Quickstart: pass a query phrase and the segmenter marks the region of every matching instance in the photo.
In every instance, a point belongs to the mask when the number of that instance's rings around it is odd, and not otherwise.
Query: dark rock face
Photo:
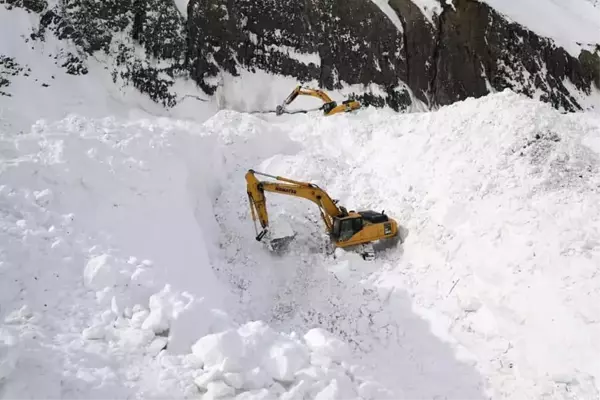
[[[600,45],[597,45],[593,53],[587,50],[583,50],[578,58],[582,66],[584,74],[592,79],[595,85],[600,88]]]
[[[600,88],[600,46],[594,51],[583,51],[576,59],[547,40],[517,24],[509,22],[487,5],[474,0],[453,0],[453,6],[442,4],[443,12],[430,22],[411,0],[389,0],[389,4],[401,21],[401,30],[371,0],[189,0],[187,22],[180,14],[172,0],[63,0],[50,8],[46,0],[0,0],[0,5],[10,9],[19,7],[39,16],[39,25],[25,41],[31,44],[53,35],[74,45],[54,56],[56,64],[65,68],[70,75],[88,74],[87,57],[97,52],[109,54],[109,69],[115,82],[134,86],[155,101],[172,107],[178,100],[172,88],[174,77],[190,75],[207,94],[215,93],[222,70],[238,77],[241,70],[262,71],[296,78],[299,83],[314,81],[322,88],[333,90],[349,85],[371,85],[379,88],[378,94],[362,88],[348,96],[368,105],[391,107],[401,111],[417,100],[431,107],[450,104],[468,97],[480,97],[494,90],[510,89],[531,96],[537,95],[557,108],[572,111],[582,108],[562,82],[568,78],[579,91],[589,94],[593,84]],[[143,48],[144,55],[135,49]]]
[[[292,76],[303,82],[316,80],[321,87],[332,90],[341,87],[342,81],[347,84],[377,84],[395,96],[388,103],[400,101],[404,92],[395,88],[407,79],[402,34],[379,8],[370,1],[358,0],[349,0],[342,2],[327,0],[274,0],[257,2],[253,0],[191,0],[188,7],[189,51],[189,63],[192,76],[206,92],[211,93],[217,88],[214,79],[221,69],[237,77],[239,68],[245,68],[252,71],[256,69],[278,74]],[[312,61],[305,62],[287,54],[290,50],[301,55],[309,53]]]
[[[11,57],[0,55],[0,96],[9,96],[10,98],[11,94],[2,89],[8,88],[10,85],[10,77],[20,74],[24,69]]]
[[[437,37],[435,27],[430,24],[417,6],[409,0],[389,0],[389,4],[399,17],[403,25],[406,60],[407,77],[406,82],[412,90],[417,98],[427,104],[431,104],[431,100],[429,95],[435,74],[435,65],[431,62],[436,56],[437,47],[435,42]]]
[[[442,3],[443,11],[431,24],[410,0],[390,0],[389,4],[402,21],[402,31],[398,30],[385,14],[370,1],[292,0],[256,2],[248,0],[190,0],[189,12],[190,65],[193,78],[209,93],[215,90],[214,78],[222,69],[236,76],[238,68],[257,69],[294,77],[301,81],[318,80],[320,86],[329,89],[337,89],[342,81],[347,84],[377,84],[387,93],[384,97],[370,93],[361,93],[350,96],[377,106],[386,104],[400,110],[410,104],[411,98],[408,92],[395,90],[402,81],[410,88],[414,97],[431,106],[445,105],[470,97],[480,97],[494,90],[510,89],[530,96],[541,92],[541,100],[549,102],[556,108],[572,111],[582,108],[562,83],[567,77],[579,91],[589,94],[592,83],[600,88],[600,64],[598,56],[588,52],[576,59],[547,39],[543,38],[515,23],[511,23],[484,3],[470,0],[454,0],[454,7]],[[320,65],[300,63],[276,48],[282,44],[298,52],[319,53]]]
[[[71,42],[75,51],[65,51],[55,56],[56,64],[66,69],[67,73],[75,75],[87,74],[87,57],[96,52],[102,52],[110,56],[111,63],[108,67],[115,82],[119,81],[125,85],[131,84],[154,100],[166,106],[175,106],[177,98],[171,89],[174,76],[186,70],[184,64],[187,48],[185,22],[173,2],[157,0],[63,0],[57,7],[49,8],[45,0],[0,0],[10,8],[19,7],[39,15],[39,24],[27,40],[45,42],[47,35],[54,35],[59,39]],[[135,45],[142,46],[147,56],[136,55]]]
[[[509,23],[499,14],[485,4],[466,0],[454,0],[456,11],[446,7],[438,20],[438,50],[433,60],[436,66],[432,95],[441,106],[470,96],[479,97],[489,93],[490,86],[497,90],[508,88],[525,94],[531,97],[537,90],[542,92],[541,100],[551,103],[554,107],[574,111],[581,108],[563,84],[563,79],[568,78],[580,90],[589,92],[593,76],[584,70],[580,61],[572,57],[563,48],[558,48],[549,40],[541,37],[515,23]]]

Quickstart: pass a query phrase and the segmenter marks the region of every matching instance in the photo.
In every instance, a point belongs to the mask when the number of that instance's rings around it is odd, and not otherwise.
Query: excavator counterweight
[[[331,198],[324,190],[313,184],[258,172],[251,169],[246,174],[247,190],[253,221],[259,220],[262,230],[257,233],[256,240],[261,241],[265,236],[269,227],[269,219],[267,210],[265,192],[277,193],[306,199],[311,201],[317,205],[328,233],[334,245],[341,248],[371,247],[372,243],[382,240],[390,239],[394,240],[399,238],[397,222],[384,213],[371,210],[348,212],[346,208],[338,205],[338,201]],[[373,250],[366,250],[361,253],[366,260],[374,257]],[[274,179],[274,181],[258,181],[257,174]]]

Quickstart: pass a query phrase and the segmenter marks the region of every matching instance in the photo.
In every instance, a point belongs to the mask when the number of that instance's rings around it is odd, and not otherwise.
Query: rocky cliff
[[[361,0],[332,1],[326,0],[289,0],[257,2],[250,0],[191,0],[189,4],[190,57],[193,77],[208,91],[215,90],[210,79],[223,70],[235,75],[239,68],[260,69],[275,73],[294,76],[300,81],[317,80],[322,87],[335,90],[342,82],[349,85],[376,83],[387,93],[386,103],[397,109],[410,104],[411,98],[402,83],[407,85],[413,96],[431,106],[444,105],[469,97],[480,97],[494,90],[512,89],[530,96],[538,94],[541,100],[550,102],[556,107],[570,111],[579,110],[581,106],[565,86],[566,78],[580,91],[589,94],[593,83],[598,87],[600,59],[597,54],[587,53],[576,59],[547,39],[543,38],[515,23],[511,23],[484,3],[470,0],[454,0],[453,5],[442,4],[442,13],[429,21],[417,6],[409,0],[389,0],[389,4],[403,22],[400,30],[373,2]],[[314,54],[318,62],[305,64],[287,55],[290,50],[302,54]]]
[[[428,19],[411,0],[389,0],[389,5],[401,23],[396,23],[372,1],[360,0],[333,1],[327,0],[190,0],[187,6],[187,19],[182,16],[173,2],[154,0],[63,0],[51,5],[45,0],[0,0],[6,8],[21,7],[39,16],[40,23],[27,40],[43,41],[47,33],[71,41],[78,50],[64,53],[56,60],[72,74],[86,74],[86,57],[97,52],[109,54],[109,68],[115,82],[133,85],[156,101],[170,107],[178,101],[171,84],[177,76],[188,75],[209,95],[215,92],[222,74],[238,75],[242,70],[259,70],[295,78],[299,82],[314,82],[329,90],[349,86],[355,90],[353,96],[368,104],[379,106],[386,104],[399,111],[417,100],[431,107],[449,104],[467,97],[480,97],[492,91],[508,88],[551,103],[555,107],[569,111],[582,109],[573,91],[589,95],[594,85],[600,87],[600,48],[595,52],[584,52],[577,58],[520,25],[508,21],[484,3],[470,0],[453,0],[453,4],[442,3],[441,12]],[[381,89],[373,94],[364,85],[375,85]],[[5,73],[0,82],[9,81]]]

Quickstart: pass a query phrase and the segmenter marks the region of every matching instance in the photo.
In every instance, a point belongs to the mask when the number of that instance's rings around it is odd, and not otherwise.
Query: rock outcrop
[[[76,50],[62,52],[55,56],[56,64],[66,69],[68,73],[75,75],[88,73],[86,58],[97,52],[102,52],[110,57],[111,62],[108,66],[114,82],[124,85],[132,85],[155,101],[167,106],[176,105],[177,96],[171,89],[174,77],[187,71],[184,64],[187,46],[186,40],[187,34],[185,22],[173,2],[157,0],[105,0],[100,2],[93,0],[74,0],[60,3],[50,8],[45,0],[0,0],[0,8],[4,2],[6,8],[22,8],[39,16],[39,25],[26,40],[45,41],[48,34],[75,45],[68,47]],[[141,55],[135,48],[142,49],[145,54]]]
[[[430,19],[410,0],[389,0],[389,6],[401,21],[398,27],[375,2],[364,0],[333,1],[329,0],[189,0],[186,20],[171,0],[69,0],[50,7],[46,0],[0,0],[8,8],[19,7],[39,15],[40,24],[27,40],[43,41],[49,33],[74,43],[77,50],[58,55],[55,61],[73,75],[87,73],[86,58],[97,51],[107,53],[111,62],[109,68],[116,83],[134,86],[165,106],[173,106],[178,100],[172,88],[174,78],[180,75],[190,76],[207,94],[213,94],[219,84],[220,75],[226,73],[236,76],[243,70],[267,72],[295,78],[299,82],[317,82],[319,86],[331,90],[349,86],[355,91],[351,96],[374,106],[387,105],[397,110],[405,109],[416,101],[434,107],[508,88],[548,102],[559,109],[574,111],[582,108],[572,90],[589,95],[594,85],[600,88],[600,46],[595,52],[585,51],[577,58],[520,25],[508,21],[485,3],[469,0],[453,0],[451,5],[440,2],[442,11]],[[9,76],[5,73],[1,83],[6,87]],[[367,87],[378,87],[379,91],[371,92]]]
[[[362,99],[377,105],[386,103],[397,109],[407,106],[411,98],[404,89],[400,101],[393,100],[404,82],[414,97],[431,106],[445,105],[470,97],[480,97],[494,90],[509,88],[532,97],[538,93],[541,100],[549,102],[556,107],[571,112],[582,108],[563,83],[568,79],[578,90],[589,94],[592,83],[600,87],[598,56],[588,52],[577,60],[548,39],[542,38],[518,24],[509,22],[485,3],[469,0],[454,0],[452,5],[442,4],[443,11],[430,22],[410,0],[389,0],[389,4],[402,21],[402,29],[398,29],[386,15],[373,2],[354,0],[335,2],[324,0],[289,0],[258,2],[247,0],[191,0],[189,4],[190,53],[192,76],[210,93],[216,86],[210,80],[223,70],[237,76],[237,68],[258,69],[294,77],[301,81],[317,80],[322,87],[335,90],[341,82],[351,85],[375,83],[388,92],[384,101],[378,96],[363,94]],[[319,63],[304,64],[289,56],[287,52],[318,54]]]
[[[390,93],[389,100],[407,97],[402,83],[406,81],[406,65],[403,36],[385,14],[373,2],[361,0],[349,0],[338,2],[328,0],[278,1],[228,0],[191,0],[188,7],[188,25],[190,42],[189,63],[192,76],[208,94],[216,89],[215,77],[223,70],[237,77],[239,68],[251,70],[258,69],[277,74],[292,76],[303,82],[316,80],[321,87],[329,89],[341,88],[343,82],[347,84],[375,84]]]

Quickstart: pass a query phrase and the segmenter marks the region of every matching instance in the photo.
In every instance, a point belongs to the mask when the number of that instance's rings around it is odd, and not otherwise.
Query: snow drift
[[[598,233],[600,119],[590,114],[562,115],[548,106],[507,91],[476,100],[469,100],[429,113],[396,114],[385,110],[364,109],[349,115],[254,116],[223,110],[202,124],[157,117],[91,119],[74,114],[55,122],[38,121],[27,134],[1,133],[0,240],[0,305],[0,392],[3,397],[157,397],[318,398],[563,398],[573,394],[587,398],[598,396],[600,373],[594,354],[599,350],[600,282],[597,277],[600,238]],[[347,207],[384,209],[409,231],[404,245],[384,251],[370,264],[351,252],[324,253],[326,238],[316,208],[309,202],[283,196],[268,196],[271,219],[289,224],[298,234],[288,254],[273,255],[254,239],[243,175],[248,168],[317,183]]]
[[[432,113],[397,114],[372,110],[331,118],[300,116],[270,120],[303,146],[299,153],[269,157],[254,168],[273,174],[315,182],[348,207],[384,209],[408,229],[409,234],[403,248],[382,253],[374,266],[341,251],[335,261],[322,255],[324,240],[316,208],[297,199],[268,197],[272,214],[288,220],[299,233],[291,254],[279,260],[263,256],[245,216],[225,211],[244,207],[245,195],[231,186],[216,204],[228,245],[248,256],[252,269],[230,268],[231,279],[244,284],[244,296],[251,298],[253,317],[270,320],[284,329],[315,324],[326,325],[348,340],[383,383],[410,398],[422,398],[443,395],[453,398],[483,397],[477,374],[484,375],[494,398],[561,398],[571,391],[584,397],[597,396],[598,369],[591,348],[599,348],[597,332],[599,281],[596,274],[599,253],[598,220],[598,155],[599,121],[597,115],[583,113],[562,115],[548,106],[507,91],[481,99],[465,101]],[[402,324],[411,312],[402,306],[402,291],[409,291],[415,311],[429,320],[436,335],[453,344],[461,362],[418,327],[420,323]],[[426,383],[436,381],[435,389]]]
[[[128,392],[147,397],[203,394],[208,398],[237,394],[242,398],[268,397],[281,394],[290,398],[358,394],[365,398],[390,393],[351,362],[346,344],[320,328],[303,332],[304,337],[276,332],[262,322],[248,322],[237,314],[229,286],[214,275],[224,262],[217,238],[219,230],[212,207],[233,170],[245,159],[236,157],[237,150],[259,159],[287,152],[296,147],[282,132],[254,118],[234,113],[225,112],[204,126],[162,119],[129,121],[110,119],[94,120],[73,116],[55,123],[38,122],[27,135],[2,135],[1,238],[6,247],[0,255],[3,289],[0,295],[2,318],[2,397],[126,396]],[[46,371],[31,384],[30,368]],[[225,121],[236,126],[234,131],[218,124]]]

